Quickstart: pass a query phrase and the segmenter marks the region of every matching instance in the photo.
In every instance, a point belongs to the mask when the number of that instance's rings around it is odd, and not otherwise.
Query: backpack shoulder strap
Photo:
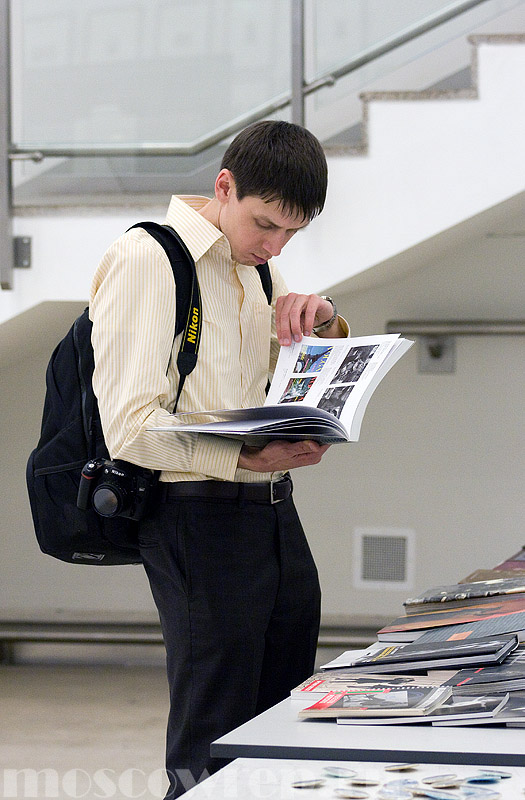
[[[83,423],[85,439],[92,446],[93,427],[92,422],[98,411],[96,401],[92,387],[92,377],[94,370],[94,357],[91,339],[92,322],[89,318],[89,306],[84,311],[74,322],[71,331],[77,363],[78,378],[81,395],[81,415]]]
[[[176,314],[175,335],[184,331],[177,359],[177,365],[180,377],[173,413],[176,409],[186,376],[191,373],[196,364],[201,335],[202,315],[202,306],[198,281],[194,261],[187,247],[177,232],[168,225],[163,225],[153,222],[143,222],[133,225],[129,230],[138,227],[145,229],[152,237],[156,239],[166,252],[171,264],[176,284]]]
[[[169,259],[176,283],[176,321],[175,334],[179,334],[185,327],[192,294],[193,281],[197,281],[194,261],[187,247],[180,236],[172,227],[149,221],[143,221],[132,226],[128,230],[139,227],[145,230],[161,245]]]
[[[256,269],[257,269],[261,281],[262,287],[266,296],[268,304],[271,305],[272,301],[273,288],[271,275],[268,263],[267,262],[261,265],[257,265]]]

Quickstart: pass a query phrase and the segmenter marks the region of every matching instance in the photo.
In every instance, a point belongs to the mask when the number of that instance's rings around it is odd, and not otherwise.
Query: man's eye
[[[271,230],[273,226],[271,225],[265,224],[261,222],[257,221],[256,222],[257,226],[262,229],[265,230]]]

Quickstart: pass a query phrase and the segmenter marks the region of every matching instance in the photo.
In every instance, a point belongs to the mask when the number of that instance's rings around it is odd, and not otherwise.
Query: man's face
[[[282,249],[296,232],[308,225],[309,220],[304,220],[300,214],[283,211],[278,201],[267,201],[255,196],[247,196],[238,201],[234,185],[231,189],[221,207],[219,226],[229,241],[233,259],[242,264],[253,266],[266,262],[269,258],[279,255]]]

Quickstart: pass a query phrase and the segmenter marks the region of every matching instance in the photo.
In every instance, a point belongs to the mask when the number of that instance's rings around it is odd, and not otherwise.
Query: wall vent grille
[[[414,546],[414,531],[406,529],[382,528],[355,528],[354,566],[354,585],[371,588],[379,587],[407,589],[413,585]]]

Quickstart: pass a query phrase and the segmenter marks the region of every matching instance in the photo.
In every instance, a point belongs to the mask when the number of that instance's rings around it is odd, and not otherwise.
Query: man
[[[173,797],[220,765],[209,758],[209,742],[279,701],[313,671],[319,621],[320,594],[316,569],[293,503],[288,469],[318,463],[327,448],[314,442],[275,441],[260,449],[212,436],[149,431],[151,427],[173,424],[168,410],[173,408],[178,380],[173,336],[175,313],[175,286],[169,262],[162,248],[144,230],[135,228],[120,238],[106,253],[94,278],[90,304],[95,358],[94,386],[110,456],[162,472],[152,511],[140,528],[141,554],[161,620],[166,648],[171,703],[167,737],[167,769],[171,784],[167,797]],[[225,153],[212,198],[172,198],[166,221],[181,235],[194,258],[202,296],[203,314],[202,336],[196,368],[186,380],[177,411],[193,411],[258,406],[264,403],[266,383],[280,348],[313,333],[334,338],[349,335],[346,323],[337,316],[333,302],[319,296],[288,293],[280,273],[270,261],[273,290],[272,306],[266,301],[256,266],[278,255],[290,239],[323,209],[327,180],[326,160],[319,142],[306,130],[290,123],[265,121],[249,127],[235,138]]]

